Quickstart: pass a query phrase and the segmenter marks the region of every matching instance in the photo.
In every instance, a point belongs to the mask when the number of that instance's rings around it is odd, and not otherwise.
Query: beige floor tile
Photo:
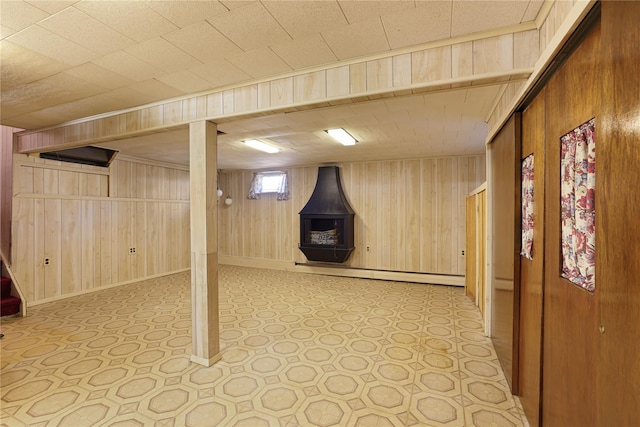
[[[355,279],[226,266],[220,266],[220,331],[221,361],[209,368],[191,363],[190,273],[177,274],[32,307],[28,318],[3,318],[0,360],[0,407],[3,425],[118,426],[402,426],[525,425],[520,404],[510,393],[491,341],[482,334],[482,317],[461,288]]]

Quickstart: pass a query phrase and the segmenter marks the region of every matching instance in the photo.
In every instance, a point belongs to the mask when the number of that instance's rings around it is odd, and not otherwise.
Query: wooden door
[[[520,385],[519,396],[531,427],[540,425],[541,364],[543,283],[544,271],[544,176],[545,170],[544,89],[522,114],[522,159],[533,154],[534,166],[533,202],[534,206],[534,229],[532,253],[532,260],[521,256],[520,265],[520,353],[519,376]]]
[[[638,221],[640,210],[638,191],[640,187],[640,51],[640,2],[602,2],[602,31],[603,67],[600,83],[602,90],[600,125],[597,131],[596,212],[596,290],[599,300],[599,344],[596,388],[598,393],[597,418],[598,426],[637,426],[640,419],[640,227]]]
[[[488,184],[490,194],[492,230],[491,243],[491,270],[490,281],[487,285],[491,287],[491,337],[512,392],[517,393],[518,361],[518,340],[513,338],[518,336],[519,270],[519,233],[516,234],[516,226],[519,222],[520,140],[520,114],[516,113],[511,117],[492,141],[488,148],[491,166],[490,180]]]
[[[466,239],[465,260],[466,264],[465,285],[466,295],[475,302],[477,297],[477,282],[476,267],[478,254],[476,248],[477,241],[476,236],[477,232],[476,225],[477,220],[476,209],[476,195],[466,196]]]
[[[600,68],[600,26],[598,25],[588,35],[548,83],[545,89],[545,153],[546,158],[545,175],[545,218],[544,287],[542,420],[545,426],[593,426],[596,418],[596,387],[598,316],[598,282],[594,293],[589,292],[561,277],[560,158],[560,137],[596,116],[596,133],[600,128],[600,121],[598,100],[602,84]],[[596,182],[604,176],[597,174]],[[596,152],[600,151],[596,142]]]
[[[479,238],[479,242],[477,242],[478,254],[477,273],[476,271],[478,287],[477,285],[478,302],[478,306],[484,319],[485,317],[485,307],[486,303],[485,299],[486,293],[486,262],[487,258],[486,253],[487,236],[486,211],[486,190],[482,190],[478,195],[478,222],[480,230],[478,234]]]

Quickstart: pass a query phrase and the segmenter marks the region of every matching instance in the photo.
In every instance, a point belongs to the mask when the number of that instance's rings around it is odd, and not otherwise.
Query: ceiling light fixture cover
[[[243,143],[252,148],[271,154],[276,153],[280,151],[280,149],[276,147],[258,140],[252,140],[247,140],[243,141]]]
[[[347,132],[341,128],[335,129],[329,129],[325,131],[332,137],[345,146],[349,146],[354,145],[357,141]]]

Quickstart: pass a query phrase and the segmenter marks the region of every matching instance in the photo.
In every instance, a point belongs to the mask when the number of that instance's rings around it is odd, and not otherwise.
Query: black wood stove
[[[346,261],[354,249],[354,212],[344,194],[341,183],[339,170],[338,166],[324,166],[319,168],[316,186],[308,202],[300,212],[300,239],[299,248],[310,261],[315,261],[337,263],[342,263]]]

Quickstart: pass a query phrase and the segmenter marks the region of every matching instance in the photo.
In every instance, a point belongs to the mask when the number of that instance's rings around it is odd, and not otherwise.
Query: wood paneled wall
[[[47,160],[16,154],[14,165],[16,194],[13,199],[13,267],[21,288],[30,304],[111,285],[189,268],[189,174],[184,168],[141,163],[136,161],[115,160],[109,169]]]
[[[352,163],[340,164],[343,188],[355,212],[355,250],[346,264],[352,267],[396,271],[464,275],[465,261],[462,251],[465,247],[465,196],[485,180],[485,155],[461,157]],[[276,201],[275,195],[263,195],[261,200],[246,200],[253,172],[249,171],[221,172],[219,181],[225,195],[230,194],[235,202],[229,207],[220,201],[219,250],[221,255],[264,259],[287,262],[306,262],[306,258],[297,248],[299,241],[299,212],[310,197],[317,179],[317,167],[288,168],[291,197],[289,201]]]

